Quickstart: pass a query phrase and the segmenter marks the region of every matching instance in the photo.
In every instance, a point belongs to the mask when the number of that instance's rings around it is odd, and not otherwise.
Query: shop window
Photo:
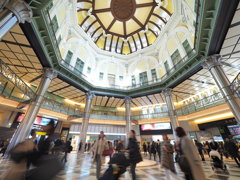
[[[103,80],[104,74],[105,73],[100,72],[99,75],[99,80]]]
[[[56,33],[58,29],[59,28],[57,19],[56,15],[55,15],[52,20],[51,23],[52,21],[52,26],[54,33]]]
[[[152,69],[151,71],[152,79],[153,81],[157,81],[157,78],[156,69]]]
[[[176,50],[171,56],[172,61],[174,65],[178,64],[181,59],[181,58],[180,54],[178,50]]]
[[[132,86],[135,87],[136,85],[136,79],[134,75],[132,75]]]
[[[119,76],[119,81],[123,81],[123,76]]]
[[[167,61],[165,61],[164,64],[164,66],[166,70],[166,74],[169,74],[170,70],[170,69],[169,65]]]
[[[76,63],[75,67],[78,71],[83,72],[84,66],[85,63],[80,59],[78,57]]]
[[[91,72],[91,68],[89,66],[87,69],[87,73],[90,74]]]
[[[156,105],[155,108],[155,110],[157,113],[162,112],[161,106],[160,105]]]
[[[108,74],[108,82],[110,86],[115,86],[115,75],[113,74]]]
[[[142,110],[142,114],[148,114],[148,111],[147,107],[143,107]]]
[[[150,114],[154,113],[154,107],[153,106],[149,106],[149,112]]]
[[[147,76],[147,72],[143,72],[139,74],[139,80],[141,85],[143,85],[147,84],[148,80]]]
[[[189,40],[185,40],[182,44],[188,56],[192,51],[192,49],[188,41]]]
[[[65,59],[65,63],[70,64],[71,58],[72,60],[73,53],[70,51],[69,50]]]

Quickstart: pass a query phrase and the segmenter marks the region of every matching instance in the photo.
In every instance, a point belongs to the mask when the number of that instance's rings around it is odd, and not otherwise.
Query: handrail
[[[17,75],[14,71],[10,69],[8,65],[6,63],[5,64],[1,58],[0,61],[0,74],[1,74],[7,79],[15,86],[19,89],[30,98],[31,98],[31,99],[35,97],[35,94],[31,88]]]
[[[45,97],[41,106],[44,108],[62,113],[64,113],[72,116],[76,115],[80,115],[84,113],[80,110],[80,106],[78,105],[73,105],[62,103],[46,98]]]

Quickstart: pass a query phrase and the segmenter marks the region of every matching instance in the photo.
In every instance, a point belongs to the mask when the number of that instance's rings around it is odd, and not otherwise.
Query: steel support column
[[[125,97],[125,112],[126,128],[126,135],[127,141],[129,137],[129,133],[132,128],[131,121],[131,97]]]
[[[162,91],[162,92],[165,98],[166,103],[168,110],[169,117],[171,122],[173,131],[174,139],[176,140],[177,138],[175,132],[175,130],[178,126],[179,128],[179,125],[176,113],[173,102],[172,101],[172,89],[168,88],[167,88]]]
[[[95,96],[94,93],[89,91],[86,95],[86,100],[85,109],[83,115],[82,125],[80,135],[80,141],[78,142],[82,142],[82,145],[80,151],[82,153],[84,153],[84,149],[86,141],[86,137],[88,128],[90,113],[92,101],[93,97]],[[80,146],[80,143],[79,144]],[[78,149],[79,151],[79,148]]]
[[[229,80],[224,72],[222,67],[221,64],[221,56],[217,54],[215,55],[214,55],[207,57],[204,63],[202,64],[203,68],[208,69],[212,76],[219,89],[225,100],[235,117],[235,118],[239,125],[240,123],[240,100],[234,93],[231,88],[231,84]]]
[[[44,73],[41,80],[36,92],[36,95],[31,101],[28,108],[27,109],[24,117],[19,127],[16,131],[10,143],[8,150],[9,150],[17,144],[23,141],[29,134],[32,126],[38,113],[44,99],[44,96],[53,78],[57,77],[57,73],[53,70],[49,68],[45,68],[44,71]]]
[[[0,0],[0,40],[18,23],[20,23],[31,22],[32,16],[32,11],[28,4],[24,1],[20,0],[7,0],[9,1],[4,0]]]

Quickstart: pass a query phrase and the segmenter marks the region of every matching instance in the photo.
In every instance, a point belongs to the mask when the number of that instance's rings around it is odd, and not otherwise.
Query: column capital
[[[131,100],[132,98],[128,96],[127,96],[124,98],[125,104],[130,104],[131,102]]]
[[[46,78],[48,78],[52,80],[53,79],[57,77],[57,72],[51,68],[44,68],[43,73],[44,71],[43,76]]]
[[[30,7],[25,1],[21,0],[9,0],[7,4],[6,3],[6,8],[7,8],[12,12],[13,12],[15,16],[16,16],[19,22],[20,23],[31,22],[33,14],[31,9]],[[1,2],[0,4],[1,6]]]
[[[172,89],[170,88],[166,88],[162,90],[163,95],[166,97],[167,96],[171,96],[172,94]]]
[[[221,55],[217,54],[213,54],[215,55],[208,56],[202,64],[202,66],[204,69],[208,69],[209,70],[213,67],[219,66],[221,65],[220,61],[221,57]]]
[[[92,91],[88,91],[86,94],[87,99],[91,100],[90,99],[92,100],[95,96],[95,95]]]

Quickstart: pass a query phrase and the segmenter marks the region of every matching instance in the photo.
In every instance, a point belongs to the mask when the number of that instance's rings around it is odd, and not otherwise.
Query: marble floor
[[[96,171],[95,164],[92,164],[92,160],[90,154],[79,155],[73,152],[74,153],[69,154],[68,161],[65,165],[64,169],[58,173],[54,180],[96,180]],[[229,174],[224,173],[221,171],[214,172],[211,167],[210,159],[206,158],[206,160],[203,164],[204,170],[206,175],[209,180],[240,180],[240,168],[236,165],[234,161],[229,159],[223,160],[227,165],[229,172]],[[139,180],[166,180],[166,174],[169,174],[162,169],[158,162],[148,161],[146,157],[145,160],[141,165],[136,168],[136,173]],[[5,171],[6,171],[9,166],[8,160],[4,159],[0,159],[0,176]],[[180,180],[184,179],[184,176],[176,163],[177,176],[170,175],[170,178],[174,180]],[[122,175],[121,180],[130,180],[131,178],[129,170]],[[105,164],[101,171],[104,172],[108,166]]]

